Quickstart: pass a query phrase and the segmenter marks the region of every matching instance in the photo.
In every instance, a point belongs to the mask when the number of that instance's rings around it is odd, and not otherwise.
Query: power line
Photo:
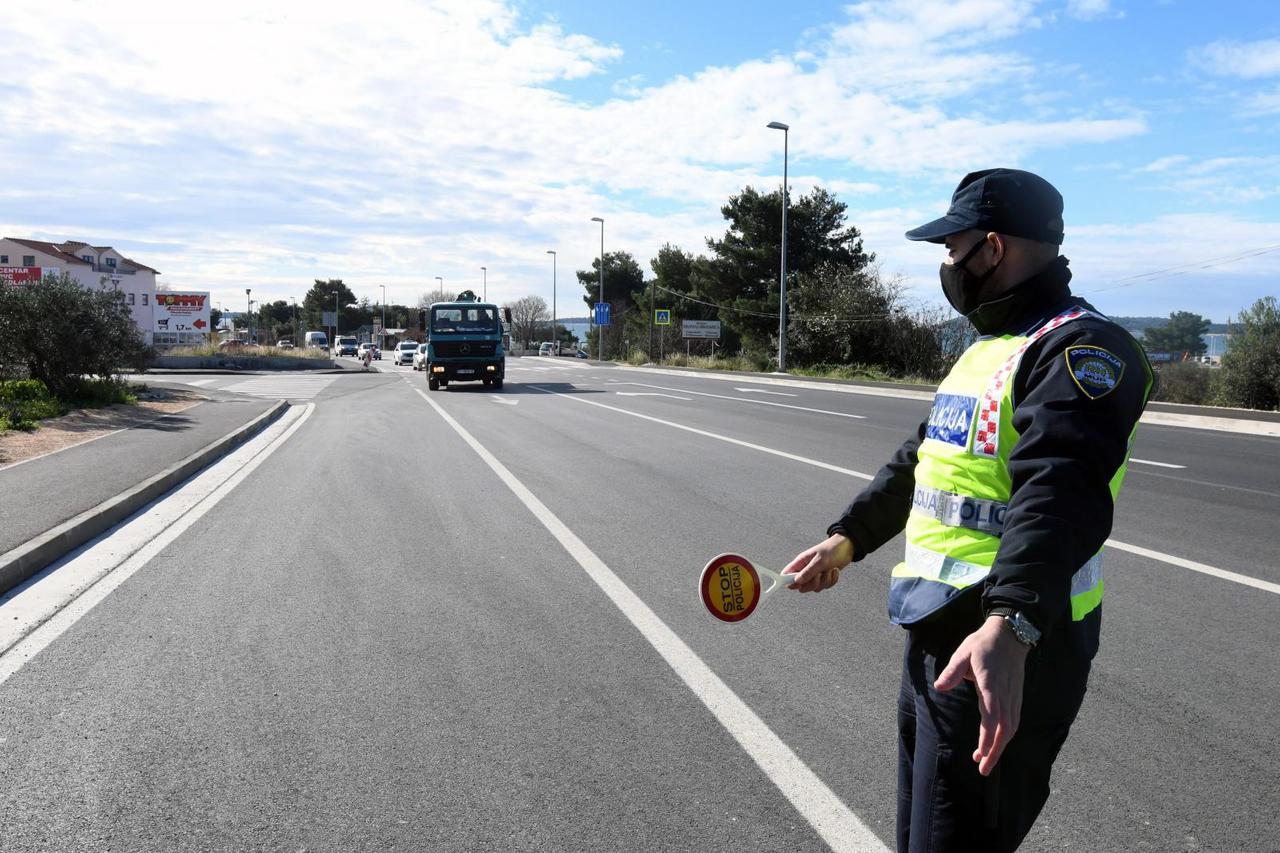
[[[779,314],[759,312],[722,305],[693,297],[658,284],[656,281],[650,283],[654,287],[676,297],[718,310],[772,319],[778,318]],[[824,321],[834,323],[847,323],[874,322],[892,318],[893,314],[860,315],[844,318],[838,318],[834,315],[820,315],[814,316],[797,314],[791,311],[790,319],[794,321],[807,322]]]
[[[1194,261],[1158,270],[1133,275],[1114,280],[1103,286],[1082,292],[1083,295],[1118,289],[1167,277],[1183,275],[1190,271],[1201,269],[1208,269],[1252,257],[1259,256],[1280,250],[1280,244],[1242,251],[1238,253],[1202,260]]]

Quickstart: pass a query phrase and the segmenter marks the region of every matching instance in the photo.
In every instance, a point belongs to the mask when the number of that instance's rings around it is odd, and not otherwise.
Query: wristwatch
[[[987,616],[998,616],[1002,617],[1011,630],[1018,641],[1029,647],[1034,648],[1040,640],[1042,635],[1041,631],[1032,624],[1022,612],[1006,607],[996,607],[988,611]]]

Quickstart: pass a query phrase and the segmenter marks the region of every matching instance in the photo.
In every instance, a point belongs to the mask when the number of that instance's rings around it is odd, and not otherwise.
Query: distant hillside
[[[1164,328],[1168,323],[1168,317],[1123,317],[1115,316],[1110,318],[1123,327],[1136,337],[1140,337],[1142,332],[1147,328]],[[1228,330],[1227,325],[1223,323],[1211,323],[1206,334],[1225,334]]]

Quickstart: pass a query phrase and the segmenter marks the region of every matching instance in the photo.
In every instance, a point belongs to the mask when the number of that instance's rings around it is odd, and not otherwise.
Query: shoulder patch
[[[1066,349],[1065,356],[1068,367],[1073,380],[1083,393],[1091,399],[1098,399],[1113,391],[1120,383],[1126,366],[1123,360],[1104,348],[1092,346],[1073,346]]]

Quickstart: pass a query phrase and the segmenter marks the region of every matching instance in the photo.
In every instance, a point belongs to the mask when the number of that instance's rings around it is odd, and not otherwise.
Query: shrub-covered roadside
[[[66,414],[72,408],[95,408],[115,404],[135,404],[137,399],[133,392],[138,389],[131,388],[121,381],[114,379],[81,379],[70,398],[65,400],[55,397],[41,381],[32,379],[0,381],[0,432],[11,430],[34,430],[38,425],[38,421]]]
[[[61,415],[71,408],[137,402],[119,376],[123,370],[143,370],[150,354],[121,294],[111,289],[87,290],[68,275],[49,275],[37,284],[13,284],[0,281],[0,429],[32,429],[40,419]]]

